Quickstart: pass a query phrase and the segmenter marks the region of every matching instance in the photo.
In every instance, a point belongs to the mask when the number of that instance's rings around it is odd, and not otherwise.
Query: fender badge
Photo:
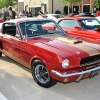
[[[78,52],[77,50],[76,54],[80,54],[79,50]]]

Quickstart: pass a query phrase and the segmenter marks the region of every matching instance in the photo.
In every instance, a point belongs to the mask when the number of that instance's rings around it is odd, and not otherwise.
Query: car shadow
[[[28,68],[19,63],[12,59],[7,56],[3,55],[0,57],[0,60],[6,61],[7,62],[12,63],[18,66],[27,71],[31,73],[31,70]]]

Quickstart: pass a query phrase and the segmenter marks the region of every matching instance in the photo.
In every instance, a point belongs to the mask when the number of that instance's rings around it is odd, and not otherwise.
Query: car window
[[[37,36],[41,35],[56,34],[64,34],[64,32],[61,28],[61,27],[57,25],[59,24],[57,24],[53,21],[30,21],[28,22],[23,22],[19,24],[21,31],[23,39],[24,38]]]
[[[79,20],[79,22],[83,29],[92,29],[90,30],[100,27],[100,22],[95,18],[86,18],[88,19],[83,19]]]
[[[6,34],[10,35],[15,37],[16,33],[16,27],[15,23],[4,23],[3,26],[3,33]]]
[[[70,28],[74,28],[75,26],[79,26],[77,22],[74,20],[61,20],[59,23],[60,26],[62,26]]]

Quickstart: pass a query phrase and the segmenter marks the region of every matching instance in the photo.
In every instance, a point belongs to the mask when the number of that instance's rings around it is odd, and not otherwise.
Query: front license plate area
[[[99,74],[99,70],[94,70],[96,71],[91,71],[90,76],[89,74],[89,78],[91,78]]]

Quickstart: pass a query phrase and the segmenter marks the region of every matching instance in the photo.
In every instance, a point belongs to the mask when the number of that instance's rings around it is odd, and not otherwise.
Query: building
[[[84,12],[88,12],[92,13],[97,9],[92,7],[94,6],[92,6],[94,1],[95,0],[82,0],[79,4],[75,3],[77,4],[74,4],[71,6],[72,12],[81,12],[79,13]]]
[[[56,13],[54,12],[58,10],[62,13],[64,13],[64,7],[67,5],[60,3],[62,2],[58,2],[58,0],[24,0],[24,10],[30,11],[34,14],[37,14],[39,10],[41,10],[45,13],[47,10],[49,14],[50,13]],[[76,3],[71,5],[70,10],[70,12],[80,12],[78,13],[85,12],[91,12],[92,13],[95,9],[92,7],[93,3],[94,0],[82,0],[78,5],[76,1]]]
[[[19,12],[24,10],[24,2],[18,2],[18,6],[17,4],[18,8],[18,14]]]

